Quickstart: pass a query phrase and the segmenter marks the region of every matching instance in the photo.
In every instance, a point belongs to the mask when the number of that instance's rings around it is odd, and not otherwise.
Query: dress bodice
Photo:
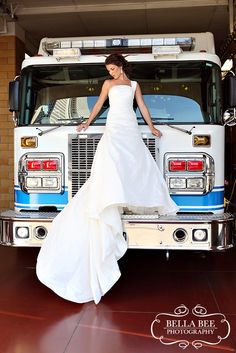
[[[119,109],[122,104],[123,109],[128,109],[133,108],[133,103],[134,95],[137,83],[136,81],[130,81],[130,85],[121,84],[117,85],[114,85],[110,88],[109,93],[110,109]]]
[[[109,99],[110,107],[107,119],[107,125],[117,124],[121,124],[125,126],[130,125],[137,124],[136,116],[133,107],[133,103],[137,82],[132,80],[130,85],[115,85],[110,88],[109,93]]]

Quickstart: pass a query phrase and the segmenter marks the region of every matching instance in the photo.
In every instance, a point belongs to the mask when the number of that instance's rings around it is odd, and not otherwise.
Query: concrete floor
[[[203,353],[236,352],[236,248],[223,253],[200,253],[184,251],[174,251],[170,253],[170,260],[166,261],[165,252],[146,250],[129,250],[119,262],[122,273],[122,277],[110,291],[105,295],[100,303],[96,305],[92,302],[82,305],[69,302],[60,298],[38,281],[35,274],[35,266],[38,248],[9,248],[0,246],[0,277],[1,281],[0,298],[0,353],[153,353],[175,353],[182,352],[183,348],[174,342],[178,339],[187,339],[190,345],[183,350],[189,353],[198,352]],[[199,303],[207,309],[208,313],[224,313],[230,325],[230,335],[219,343],[212,345],[205,343],[197,350],[192,344],[192,336],[171,335],[166,341],[169,345],[164,344],[152,336],[150,326],[158,313],[172,313],[181,303],[191,310]],[[160,327],[153,332],[159,337]],[[208,341],[213,340],[213,336],[208,335]]]

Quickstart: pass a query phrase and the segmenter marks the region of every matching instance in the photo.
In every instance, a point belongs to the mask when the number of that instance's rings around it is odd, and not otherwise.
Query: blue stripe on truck
[[[17,188],[15,188],[15,206],[16,208],[25,209],[38,209],[39,207],[46,206],[54,206],[58,208],[59,209],[63,209],[64,207],[68,202],[68,191],[66,191],[62,194],[56,193],[32,193],[28,194],[24,192]]]

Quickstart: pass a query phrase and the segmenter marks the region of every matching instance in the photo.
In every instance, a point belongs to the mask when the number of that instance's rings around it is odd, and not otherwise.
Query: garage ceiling
[[[214,35],[216,40],[216,48],[218,51],[229,32],[229,17],[228,0],[158,0],[154,1],[132,0],[99,0],[42,0],[38,1],[32,0],[18,0],[14,1],[6,0],[0,0],[0,4],[8,10],[15,16],[18,23],[26,32],[26,47],[32,52],[36,52],[41,38],[46,36],[51,37],[82,36],[140,34],[171,33],[211,31]],[[10,14],[7,20],[11,20]]]

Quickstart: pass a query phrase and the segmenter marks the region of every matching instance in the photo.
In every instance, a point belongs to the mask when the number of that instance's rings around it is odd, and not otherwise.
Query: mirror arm
[[[14,111],[12,115],[12,118],[15,128],[18,124],[18,118],[16,112]]]

